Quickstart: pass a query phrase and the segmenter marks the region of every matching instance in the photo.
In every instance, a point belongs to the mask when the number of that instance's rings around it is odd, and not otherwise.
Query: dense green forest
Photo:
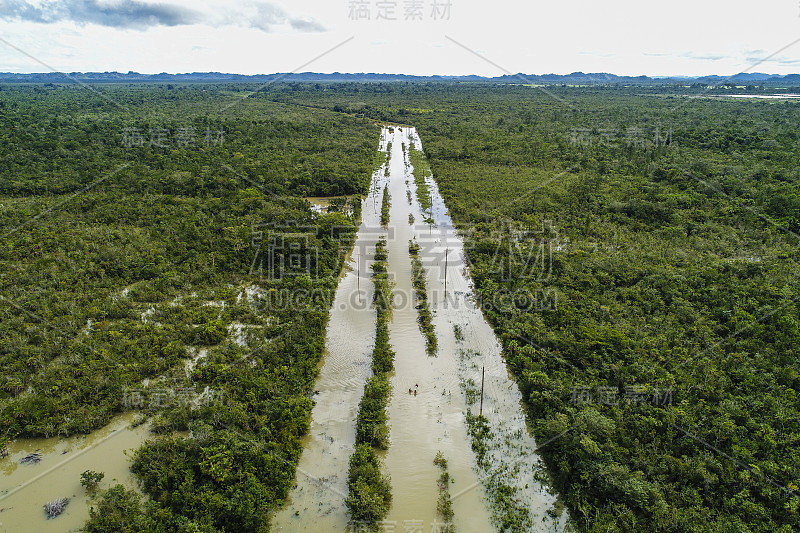
[[[567,505],[576,528],[583,531],[791,532],[800,529],[798,486],[800,482],[800,417],[798,244],[800,227],[800,147],[797,126],[800,110],[795,102],[711,98],[699,88],[578,88],[438,84],[340,85],[325,91],[275,89],[271,99],[304,102],[356,115],[417,126],[442,195],[465,236],[471,271],[486,312],[501,339],[507,361],[525,395],[530,422],[555,485]]]
[[[239,88],[110,86],[95,90],[58,86],[0,86],[0,234],[0,369],[0,435],[5,441],[20,436],[51,436],[90,432],[124,410],[136,409],[159,436],[134,453],[132,468],[142,482],[145,498],[119,487],[102,495],[87,527],[90,532],[155,531],[267,531],[271,513],[278,508],[292,483],[313,403],[310,398],[323,347],[327,315],[346,251],[351,245],[360,216],[360,194],[365,193],[375,165],[379,128],[370,120],[249,98]],[[355,194],[350,203],[315,215],[303,195]],[[282,261],[297,252],[298,243],[305,262]]]
[[[120,488],[105,493],[92,516],[89,531],[263,531],[291,483],[313,400],[309,399],[322,347],[329,299],[358,216],[344,211],[314,216],[301,196],[364,193],[376,162],[377,120],[417,126],[434,176],[463,235],[477,292],[526,400],[529,421],[554,484],[579,531],[789,532],[800,529],[800,416],[798,243],[800,228],[800,110],[796,102],[711,98],[700,88],[529,87],[509,84],[276,84],[248,97],[248,85],[105,86],[96,90],[57,86],[3,86],[0,92],[0,242],[1,436],[72,434],[101,426],[123,408],[125,394],[145,379],[223,393],[224,401],[145,408],[161,436],[135,453],[133,468],[143,481],[146,499]],[[308,229],[308,247],[318,251],[308,273],[274,279],[259,268],[262,233],[299,224]],[[284,290],[308,296],[297,311],[279,303]],[[367,457],[364,477],[382,479]],[[187,375],[186,359],[207,350]]]

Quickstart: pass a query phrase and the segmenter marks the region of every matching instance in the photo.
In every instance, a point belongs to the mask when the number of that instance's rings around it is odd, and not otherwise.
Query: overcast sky
[[[288,0],[282,2],[189,0],[137,1],[99,0],[0,0],[0,71],[18,72],[75,71],[200,72],[213,71],[249,74],[297,71],[501,75],[506,72],[534,73],[607,72],[623,75],[731,75],[739,72],[800,73],[800,31],[800,3],[796,0],[739,1],[675,0],[654,3],[640,0],[585,0],[549,2],[530,0]]]

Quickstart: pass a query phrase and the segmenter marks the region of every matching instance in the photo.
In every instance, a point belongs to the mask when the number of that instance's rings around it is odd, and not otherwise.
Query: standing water
[[[514,510],[506,515],[518,519],[509,531],[564,531],[568,518],[557,499],[539,479],[547,477],[525,417],[522,394],[508,372],[499,342],[475,301],[473,285],[467,271],[463,240],[456,231],[435,181],[429,174],[425,179],[432,205],[430,210],[420,211],[417,220],[431,218],[434,224],[417,226],[416,234],[420,244],[423,263],[428,269],[428,288],[439,345],[439,360],[447,361],[449,365],[458,360],[458,371],[452,371],[450,365],[440,379],[447,381],[446,387],[458,387],[453,382],[476,384],[473,390],[478,391],[485,376],[482,412],[493,434],[487,442],[488,465],[478,471],[483,487],[505,486],[513,495],[506,497],[502,507]],[[472,489],[453,490],[454,505],[458,506],[463,498],[470,498]],[[423,150],[416,131],[411,129],[411,141],[417,150]],[[501,521],[498,506],[493,505],[493,522],[497,527]],[[470,408],[475,415],[480,408],[477,399]],[[457,340],[454,325],[462,332]]]
[[[355,440],[355,420],[365,381],[371,374],[371,354],[374,343],[376,314],[372,306],[373,291],[370,268],[377,241],[382,234],[379,227],[381,190],[378,186],[385,178],[385,166],[374,173],[370,192],[362,204],[362,222],[358,231],[353,251],[347,261],[346,272],[338,285],[327,328],[324,362],[316,383],[315,405],[309,433],[304,440],[304,448],[296,475],[296,485],[290,494],[290,501],[273,519],[273,529],[281,531],[296,531],[335,532],[348,530],[349,515],[344,503],[348,491],[347,484],[348,467]],[[385,151],[387,144],[386,138],[382,138],[381,149]]]
[[[79,531],[89,516],[88,508],[89,497],[80,483],[80,474],[87,470],[105,473],[99,489],[104,490],[120,482],[130,488],[136,486],[125,451],[138,448],[149,437],[148,424],[132,427],[133,414],[129,413],[118,417],[105,427],[89,434],[67,438],[18,439],[9,445],[9,456],[0,462],[2,477],[0,488],[0,533],[65,533],[71,531]],[[48,519],[43,509],[43,504],[64,497],[71,499],[63,513],[52,519]],[[40,454],[31,460],[31,454]]]
[[[388,162],[373,175],[372,186],[362,208],[363,219],[346,273],[338,287],[327,330],[327,351],[317,384],[316,404],[289,503],[276,515],[273,525],[283,531],[348,531],[349,516],[344,501],[347,495],[348,462],[355,442],[355,420],[364,384],[369,376],[375,329],[375,313],[372,307],[371,261],[378,238],[387,238],[388,268],[395,296],[389,340],[396,353],[392,395],[387,410],[390,428],[390,447],[383,455],[385,469],[391,478],[393,502],[384,530],[431,532],[444,522],[437,512],[439,468],[433,462],[438,451],[447,459],[456,531],[482,533],[501,530],[499,515],[494,512],[485,488],[505,484],[514,494],[510,502],[529,518],[524,529],[512,530],[562,531],[567,514],[553,519],[556,499],[535,478],[541,467],[535,444],[527,428],[516,383],[509,378],[496,337],[473,300],[473,289],[464,265],[463,244],[455,230],[434,181],[426,177],[433,209],[423,212],[417,198],[408,145],[423,150],[414,128],[383,128],[380,149],[390,151]],[[429,356],[418,323],[408,246],[411,239],[420,243],[438,344],[436,357]],[[484,366],[486,378],[483,412],[494,435],[487,443],[489,466],[478,468],[466,421],[468,407],[477,415],[477,405],[468,405],[462,385],[470,380],[479,384]],[[390,227],[379,228],[381,196],[385,185],[391,194]],[[453,325],[458,325],[463,333],[457,340]],[[430,216],[434,222],[430,227],[423,222]],[[445,290],[445,251],[448,265]]]
[[[450,494],[463,493],[453,504],[455,530],[461,532],[483,532],[492,531],[483,491],[473,468],[474,458],[465,422],[466,405],[456,378],[458,358],[454,353],[440,350],[438,357],[427,356],[425,340],[419,328],[413,295],[409,241],[415,237],[417,224],[410,222],[409,213],[419,222],[423,219],[415,193],[414,181],[408,161],[409,128],[395,130],[390,163],[391,223],[395,237],[388,239],[388,272],[395,282],[395,306],[390,327],[390,341],[396,352],[392,397],[388,408],[391,444],[384,460],[392,481],[393,505],[387,521],[397,524],[397,530],[404,531],[407,526],[422,526],[425,532],[432,531],[434,522],[443,523],[436,513],[438,491],[437,480],[441,472],[432,461],[440,450],[448,463],[448,470],[453,482],[449,488]],[[437,327],[436,333],[441,340],[453,331]],[[412,202],[407,202],[407,189],[412,190]],[[420,253],[425,264],[425,250]]]

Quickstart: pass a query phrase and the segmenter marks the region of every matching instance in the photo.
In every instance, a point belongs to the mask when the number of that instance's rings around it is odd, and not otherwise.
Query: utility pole
[[[482,417],[482,411],[483,403],[484,391],[485,369],[485,365],[482,370],[481,394],[480,401],[480,409],[479,416]]]
[[[448,256],[449,248],[446,249],[445,258],[444,281],[444,288],[445,294],[446,296],[447,286],[447,272]]]

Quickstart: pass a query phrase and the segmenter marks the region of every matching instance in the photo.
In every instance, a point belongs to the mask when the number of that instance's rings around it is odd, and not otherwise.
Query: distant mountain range
[[[567,75],[547,74],[543,75],[527,74],[505,75],[497,77],[486,77],[474,75],[460,76],[419,76],[399,74],[357,73],[337,73],[328,74],[308,72],[300,73],[281,73],[258,75],[247,75],[213,72],[142,74],[134,72],[121,73],[117,72],[58,73],[57,72],[24,74],[10,73],[0,73],[0,83],[62,83],[72,81],[92,83],[173,82],[203,82],[210,83],[241,82],[262,83],[278,81],[291,82],[464,82],[523,83],[554,85],[653,85],[676,84],[688,85],[695,84],[718,85],[728,84],[743,85],[800,86],[800,74],[776,75],[761,73],[742,73],[727,77],[715,75],[695,77],[676,77],[620,76],[612,74],[575,72]]]

